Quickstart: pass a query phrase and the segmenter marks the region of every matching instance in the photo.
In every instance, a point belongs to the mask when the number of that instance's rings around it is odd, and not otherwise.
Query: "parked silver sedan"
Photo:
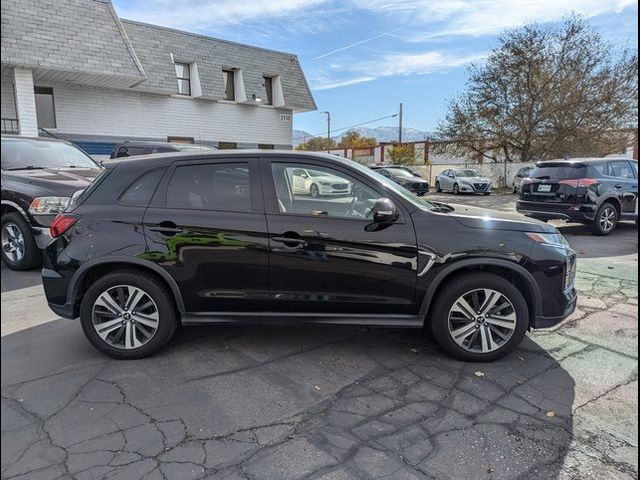
[[[457,195],[461,193],[481,193],[485,195],[490,195],[493,187],[492,182],[487,178],[482,176],[477,170],[471,169],[449,169],[444,171],[436,177],[435,187],[437,192],[450,191]]]

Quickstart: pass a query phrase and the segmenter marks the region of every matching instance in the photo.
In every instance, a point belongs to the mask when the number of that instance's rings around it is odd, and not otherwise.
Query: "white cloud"
[[[414,27],[424,27],[424,33],[408,33],[408,39],[421,40],[448,35],[471,35],[475,36],[493,34],[528,23],[557,21],[570,14],[575,13],[589,17],[607,13],[618,13],[626,7],[637,4],[637,0],[615,0],[611,1],[595,0],[413,0],[398,0],[391,2],[387,0],[351,0],[360,8],[403,19]]]
[[[201,31],[208,28],[215,28],[227,25],[234,25],[246,22],[259,22],[272,18],[285,18],[292,14],[312,10],[329,0],[218,0],[214,1],[200,0],[187,0],[178,2],[173,0],[148,0],[132,5],[127,2],[115,0],[115,4],[119,17],[165,26],[183,29]]]
[[[362,62],[354,65],[350,68],[360,72],[373,75],[374,71],[378,76],[405,75],[423,75],[466,65],[472,62],[480,60],[484,58],[485,54],[451,54],[439,51],[429,51],[425,52],[412,54],[386,54],[375,60]]]
[[[344,80],[326,81],[318,81],[313,84],[312,90],[317,91],[327,90],[353,85],[368,82],[375,80],[378,77],[372,76],[361,76]]]

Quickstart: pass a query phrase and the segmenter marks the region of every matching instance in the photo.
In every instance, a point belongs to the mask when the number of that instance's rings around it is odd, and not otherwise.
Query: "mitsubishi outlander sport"
[[[50,307],[62,317],[78,318],[89,341],[101,351],[115,358],[140,358],[163,349],[179,325],[257,322],[385,326],[430,329],[444,351],[462,360],[488,361],[500,358],[516,347],[529,329],[551,327],[570,315],[576,307],[575,275],[576,255],[555,227],[519,215],[426,201],[372,170],[351,161],[324,154],[241,150],[186,154],[180,153],[142,157],[125,162],[105,162],[105,172],[51,223],[52,242],[46,251],[42,278]],[[317,172],[349,185],[342,195],[316,196],[295,188],[291,181],[298,170]]]

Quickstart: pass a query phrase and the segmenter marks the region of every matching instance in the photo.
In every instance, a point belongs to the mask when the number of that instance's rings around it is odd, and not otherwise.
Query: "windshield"
[[[331,176],[329,173],[325,172],[318,171],[314,170],[307,170],[308,174],[312,177],[326,177]]]
[[[384,176],[376,171],[366,167],[354,161],[348,160],[338,157],[340,161],[341,161],[368,177],[375,179],[378,183],[382,184],[387,188],[392,191],[405,200],[418,208],[431,211],[440,207],[426,200],[422,197],[417,196],[397,183]]]
[[[37,169],[48,168],[83,168],[98,169],[99,165],[79,149],[66,143],[54,141],[11,138],[3,138],[1,144],[1,166],[3,170]]]
[[[388,172],[395,176],[404,178],[415,179],[415,175],[413,175],[409,172],[403,169],[397,168],[393,168],[391,169],[387,169]]]
[[[456,177],[479,177],[481,176],[479,172],[475,170],[467,169],[463,169],[465,170],[455,170],[455,173]]]

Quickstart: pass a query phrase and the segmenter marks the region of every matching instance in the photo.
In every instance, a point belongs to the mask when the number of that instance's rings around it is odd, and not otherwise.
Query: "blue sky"
[[[582,15],[608,40],[618,45],[629,45],[637,49],[638,21],[638,0],[341,0],[114,0],[115,8],[121,17],[190,31],[267,48],[291,52],[298,55],[316,100],[319,111],[295,115],[294,127],[316,135],[326,129],[323,110],[331,111],[332,127],[339,128],[396,113],[400,101],[404,104],[405,126],[431,131],[444,114],[448,100],[464,88],[469,62],[481,62],[502,31],[532,22],[545,23],[558,21],[572,13]],[[384,119],[366,126],[394,125],[397,119]]]

